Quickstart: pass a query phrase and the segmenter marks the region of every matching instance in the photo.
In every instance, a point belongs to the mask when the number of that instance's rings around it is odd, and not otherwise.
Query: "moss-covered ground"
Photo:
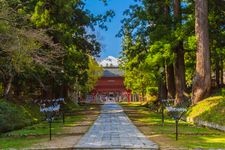
[[[211,122],[221,125],[225,126],[225,98],[224,98],[221,96],[212,96],[208,98],[191,107],[186,114],[186,116],[195,119],[199,119],[204,121]]]

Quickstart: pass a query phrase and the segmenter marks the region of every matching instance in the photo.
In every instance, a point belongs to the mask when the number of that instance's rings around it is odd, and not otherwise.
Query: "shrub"
[[[221,94],[224,99],[225,97],[225,88],[222,88],[221,90]]]
[[[0,83],[0,96],[3,95],[3,86],[1,82]]]
[[[147,89],[147,93],[148,93],[153,96],[156,96],[158,93],[158,88],[156,87],[150,87],[148,88]]]
[[[11,103],[5,100],[0,100],[0,133],[1,133],[17,129],[19,129],[28,125],[30,125],[40,120],[41,116],[40,116],[41,114],[34,113],[35,111],[35,107],[29,108],[25,106],[22,106]]]

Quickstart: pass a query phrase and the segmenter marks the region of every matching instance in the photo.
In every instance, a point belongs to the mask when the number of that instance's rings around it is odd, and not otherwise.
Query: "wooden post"
[[[62,116],[63,124],[65,123],[65,116],[64,112],[62,112]]]
[[[161,111],[162,115],[162,126],[164,126],[164,105],[162,101],[161,102],[161,109],[162,113]]]
[[[128,91],[128,103],[130,103],[130,93]]]
[[[175,119],[176,125],[176,142],[178,139],[178,119]]]
[[[51,132],[51,122],[53,121],[49,120],[49,137],[51,142],[52,133]]]

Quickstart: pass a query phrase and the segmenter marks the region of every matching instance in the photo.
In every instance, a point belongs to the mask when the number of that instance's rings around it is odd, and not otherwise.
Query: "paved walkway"
[[[108,103],[102,106],[102,110],[100,115],[93,125],[89,130],[81,139],[77,145],[75,147],[78,149],[158,149],[158,146],[154,143],[146,138],[133,124],[127,116],[123,111],[123,109],[118,105],[114,103]]]

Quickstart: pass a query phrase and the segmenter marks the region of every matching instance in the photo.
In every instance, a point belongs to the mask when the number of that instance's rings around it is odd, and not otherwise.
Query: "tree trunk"
[[[4,91],[3,96],[3,97],[7,99],[12,85],[13,77],[14,76],[9,76],[8,80],[6,80],[3,84]]]
[[[179,41],[177,45],[174,49],[175,55],[174,71],[175,77],[175,86],[176,88],[175,105],[181,104],[184,100],[184,91],[186,86],[185,75],[185,69],[184,54],[183,41]],[[174,9],[175,27],[181,24],[181,21],[180,0],[174,0]]]
[[[195,29],[197,42],[196,61],[196,71],[195,76],[193,80],[192,95],[192,104],[195,104],[200,101],[206,97],[210,94],[211,83],[210,72],[210,63],[209,46],[208,27],[208,1],[206,0],[196,0],[195,3]]]
[[[158,97],[159,101],[161,99],[167,99],[167,94],[168,96],[167,92],[166,83],[165,67],[164,70],[161,74],[160,77],[158,84]]]
[[[167,86],[168,94],[168,98],[175,98],[175,89],[176,91],[175,86],[175,82],[174,73],[174,69],[173,65],[170,65],[166,66],[166,72]]]
[[[164,83],[161,83],[161,91],[164,91],[160,94],[165,98],[165,97],[174,98],[175,94],[175,86],[173,66],[172,64],[165,64],[165,78]],[[170,8],[168,3],[164,2],[163,12],[164,14],[163,13],[164,18],[163,20],[163,24],[167,25],[168,30],[171,30],[171,25],[169,20],[170,18]],[[164,95],[167,94],[166,96]]]
[[[176,48],[175,51],[175,56],[176,54],[174,67],[175,81],[176,88],[175,105],[183,104],[182,103],[184,102],[184,98],[185,82],[185,72],[184,55],[183,44],[181,41]]]
[[[216,86],[219,87],[220,87],[220,69],[219,60],[217,59],[215,59],[215,72],[216,82]],[[216,55],[217,55],[217,54],[216,53]]]
[[[222,88],[224,85],[224,79],[223,81],[224,77],[224,73],[223,75],[224,69],[223,71],[224,66],[223,63],[223,59],[221,55],[221,57],[220,60],[221,58],[220,64],[221,62],[220,68],[221,66],[220,71],[220,75],[221,81],[220,79],[221,85]]]
[[[174,1],[173,5],[174,4],[173,8],[174,6],[174,11],[175,23],[179,23],[180,25],[181,21],[181,17],[180,4],[180,0],[174,0]]]
[[[142,102],[146,101],[145,100],[145,96],[143,88],[141,93],[142,97]]]
[[[167,99],[167,92],[166,85],[164,81],[160,81],[162,82],[159,82],[159,88],[158,99]]]

